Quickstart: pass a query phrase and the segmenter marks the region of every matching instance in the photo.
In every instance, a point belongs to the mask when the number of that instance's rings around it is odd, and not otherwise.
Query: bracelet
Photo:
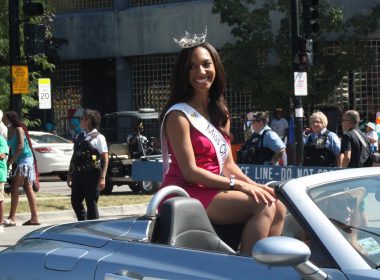
[[[235,175],[230,175],[229,190],[234,190],[235,188]]]

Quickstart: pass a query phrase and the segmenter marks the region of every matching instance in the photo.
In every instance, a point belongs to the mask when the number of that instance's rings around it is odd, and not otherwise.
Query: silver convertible
[[[252,257],[242,256],[238,253],[239,241],[242,225],[212,225],[200,203],[196,200],[189,198],[183,189],[173,186],[162,189],[153,197],[144,216],[111,220],[88,221],[52,226],[40,229],[25,236],[14,246],[0,252],[0,279],[108,279],[266,279],[380,279],[380,167],[349,169],[318,174],[282,182],[269,183],[288,209],[283,235],[279,237],[270,237],[257,242],[252,249]],[[162,202],[168,195],[172,197]],[[160,215],[156,213],[160,206]]]

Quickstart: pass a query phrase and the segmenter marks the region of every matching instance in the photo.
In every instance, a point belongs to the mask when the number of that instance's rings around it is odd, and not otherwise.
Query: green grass
[[[37,200],[37,204],[38,212],[45,212],[65,210],[72,210],[72,208],[70,200],[70,196],[56,195],[45,193],[36,193]],[[112,195],[100,196],[98,203],[98,207],[117,206],[124,205],[141,204],[148,203],[153,195],[129,194],[119,194],[117,195]],[[17,209],[17,213],[22,213],[29,212],[29,206],[27,201],[23,199],[27,197],[24,195],[20,195],[20,200]],[[9,201],[5,201],[5,215],[9,214],[10,203]],[[6,199],[11,197],[7,195],[5,195]]]

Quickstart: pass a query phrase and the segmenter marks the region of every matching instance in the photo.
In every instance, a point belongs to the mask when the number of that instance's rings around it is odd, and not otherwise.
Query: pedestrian
[[[342,127],[344,134],[341,141],[341,152],[338,159],[338,167],[358,168],[359,167],[368,167],[372,166],[374,161],[373,156],[370,149],[370,142],[363,132],[358,127],[360,120],[360,116],[358,112],[354,110],[349,110],[344,113],[342,117]],[[362,226],[367,226],[368,221],[366,213],[366,206],[367,194],[364,199],[359,202],[359,218],[358,224]]]
[[[129,152],[132,158],[137,159],[144,155],[145,155],[145,148],[147,144],[148,140],[146,139],[148,138],[143,135],[142,136],[143,128],[143,124],[142,122],[138,122],[133,129],[132,133],[127,136],[127,142],[129,150]]]
[[[274,116],[275,116],[272,120],[270,124],[270,128],[278,134],[278,135],[285,144],[286,144],[286,140],[288,133],[289,126],[288,122],[283,116],[283,111],[281,108],[277,108],[275,111]]]
[[[10,149],[8,160],[8,165],[12,166],[11,193],[11,203],[10,212],[8,218],[4,220],[4,226],[15,226],[16,224],[15,220],[16,212],[19,200],[19,187],[23,186],[25,192],[28,200],[31,213],[31,219],[22,224],[25,225],[40,225],[38,219],[36,199],[34,192],[34,185],[38,192],[39,186],[39,182],[37,166],[29,133],[25,125],[19,118],[18,114],[13,111],[7,111],[3,119],[5,124],[8,128],[8,145]]]
[[[3,120],[3,112],[0,108],[0,135],[4,137],[7,141],[8,132],[8,128],[5,125],[2,120]]]
[[[3,227],[4,217],[4,190],[5,184],[7,181],[7,163],[6,163],[9,150],[7,143],[7,141],[2,134],[1,136],[0,134],[0,232],[4,231]]]
[[[303,166],[314,166],[333,167],[337,165],[337,158],[340,153],[341,143],[339,137],[333,132],[327,130],[328,120],[326,116],[323,112],[318,111],[313,113],[309,118],[309,123],[311,131],[305,139],[304,150],[304,157]]]
[[[248,112],[244,121],[243,125],[244,141],[247,141],[251,136],[253,132],[252,128],[252,124],[253,112]]]
[[[358,126],[360,119],[359,113],[354,110],[349,110],[344,113],[342,117],[342,127],[344,134],[341,140],[341,149],[340,154],[338,158],[338,167],[347,167],[352,168],[372,166],[373,162],[373,158],[370,149],[370,142],[366,136],[361,131]]]
[[[286,151],[286,147],[285,145],[276,132],[273,131],[268,125],[268,112],[254,112],[252,122],[253,133],[250,139],[245,142],[242,146],[238,152],[238,163],[251,164],[279,165],[279,160],[283,158],[283,155]]]
[[[101,117],[99,112],[95,110],[85,109],[83,114],[80,119],[80,125],[82,132],[77,135],[74,141],[74,151],[71,160],[68,174],[67,183],[71,190],[71,203],[77,217],[78,221],[86,220],[98,219],[99,216],[97,204],[100,193],[105,187],[108,164],[108,149],[105,137],[101,134],[97,130],[101,122]],[[85,200],[87,211],[85,208],[82,201]]]
[[[245,223],[241,244],[241,253],[247,255],[251,254],[252,247],[255,242],[268,236],[281,235],[285,213],[285,207],[275,196],[273,189],[255,182],[248,178],[235,163],[232,156],[230,142],[230,116],[225,99],[226,80],[224,70],[219,55],[213,46],[205,41],[205,33],[202,40],[194,40],[188,36],[177,41],[182,48],[173,71],[170,97],[161,114],[162,127],[161,134],[164,174],[162,187],[175,184],[185,189],[191,197],[198,199],[203,204],[211,223],[225,225],[239,223]],[[171,161],[168,160],[168,153],[171,153]]]
[[[365,125],[366,129],[366,133],[365,134],[368,139],[369,139],[370,143],[371,152],[374,153],[378,151],[378,135],[376,131],[376,127],[374,123],[373,122],[369,122]]]

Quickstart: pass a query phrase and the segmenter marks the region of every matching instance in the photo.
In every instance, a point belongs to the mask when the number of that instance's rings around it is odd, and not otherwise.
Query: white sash
[[[164,117],[161,127],[161,148],[163,159],[163,171],[165,176],[169,168],[168,148],[167,139],[164,130],[164,123],[166,115],[170,112],[176,110],[182,111],[187,117],[191,124],[200,132],[206,137],[210,140],[213,145],[217,155],[218,162],[220,173],[222,173],[224,162],[227,157],[229,152],[228,145],[226,140],[222,135],[212,124],[192,107],[185,103],[178,103],[169,108]]]

